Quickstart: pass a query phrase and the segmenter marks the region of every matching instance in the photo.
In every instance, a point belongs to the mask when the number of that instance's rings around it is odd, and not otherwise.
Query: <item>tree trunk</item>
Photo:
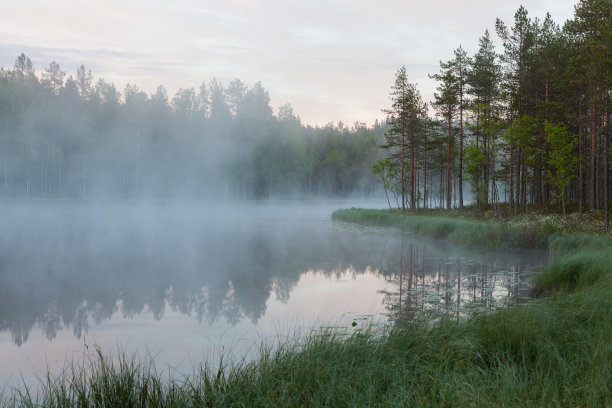
[[[440,161],[440,167],[439,172],[440,170],[439,190],[439,208],[442,209],[443,207],[444,190],[443,183],[443,173],[444,175],[443,168],[442,151],[440,151],[441,160]],[[442,146],[440,146],[440,150],[442,150]]]
[[[401,153],[401,183],[402,205],[402,212],[405,212],[405,180],[404,176],[405,160],[405,132],[403,128],[402,130]]]
[[[604,166],[604,202],[605,222],[605,226],[606,230],[610,230],[609,203],[609,192],[610,188],[609,183],[609,161],[610,139],[611,128],[610,119],[610,102],[609,97],[606,100],[606,126],[607,130],[604,136],[604,150],[603,154]]]
[[[595,106],[594,90],[591,89],[590,119],[590,135],[591,141],[590,158],[589,201],[589,209],[594,211],[595,207],[596,170],[596,129]]]
[[[508,171],[509,187],[509,211],[511,215],[514,205],[514,177],[513,164],[514,152],[514,148],[512,143],[510,143],[510,154]]]
[[[584,172],[583,159],[584,145],[583,147],[584,139],[584,128],[581,123],[579,126],[579,131],[578,135],[579,139],[578,145],[579,149],[579,182],[578,189],[579,213],[581,217],[583,214],[584,185],[584,181],[583,172]],[[582,96],[580,91],[579,94],[579,119],[583,118],[582,117]]]
[[[516,167],[516,177],[515,202],[515,214],[517,214],[518,209],[521,205],[520,194],[522,185],[521,180],[521,152],[520,143],[517,143]]]
[[[414,175],[415,167],[415,145],[414,141],[415,137],[414,133],[415,131],[411,126],[410,133],[410,147],[411,151],[410,154],[411,158],[410,171],[410,207],[413,211],[415,208],[415,173]]]
[[[463,82],[461,77],[460,90],[460,103],[459,107],[460,111],[460,132],[459,155],[458,188],[459,190],[459,204],[460,208],[464,208],[463,195],[463,139],[464,135],[463,122]]]
[[[452,125],[451,121],[452,119],[450,114],[448,120],[448,140],[447,145],[448,143],[447,154],[447,176],[446,174],[447,180],[447,189],[446,193],[447,199],[446,206],[447,210],[451,210],[452,186],[451,183],[452,182],[451,175],[451,155],[452,133]]]
[[[424,198],[423,200],[425,210],[427,207],[427,158],[426,151],[424,148],[423,157],[424,168],[423,187],[423,194]]]
[[[562,208],[563,212],[563,218],[565,221],[566,217],[565,200],[565,190],[562,190],[561,193]]]

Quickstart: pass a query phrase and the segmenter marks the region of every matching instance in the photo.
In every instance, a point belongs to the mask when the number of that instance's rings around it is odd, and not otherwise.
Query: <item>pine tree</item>
[[[66,74],[63,70],[62,72],[59,65],[54,61],[50,63],[49,68],[45,69],[45,73],[42,74],[43,79],[42,84],[48,87],[55,95],[59,94],[60,90],[63,85],[63,79]]]
[[[421,121],[425,114],[426,106],[423,102],[419,92],[414,84],[409,83],[405,67],[401,67],[396,73],[395,81],[391,88],[390,96],[392,103],[391,108],[381,110],[389,116],[389,130],[385,133],[386,143],[383,147],[390,150],[390,156],[394,164],[400,168],[400,179],[402,202],[402,212],[406,207],[406,179],[405,174],[407,149],[409,149],[410,158],[409,165],[409,183],[410,209],[416,209],[415,173],[416,169],[416,138],[421,126]],[[399,148],[399,152],[394,151]]]
[[[453,68],[453,60],[446,63],[440,62],[441,70],[439,74],[430,75],[430,77],[440,82],[437,88],[438,93],[434,93],[435,101],[431,104],[436,110],[439,116],[445,120],[447,131],[447,145],[446,168],[446,204],[447,210],[451,210],[451,196],[452,188],[451,165],[452,158],[451,151],[454,143],[453,120],[459,108],[460,101],[459,99],[460,87],[459,80],[455,75]]]
[[[472,59],[471,69],[467,80],[468,84],[468,92],[472,97],[471,110],[473,119],[470,127],[474,136],[476,149],[481,149],[486,158],[482,166],[478,168],[479,175],[476,184],[481,193],[480,197],[487,203],[489,198],[488,193],[489,185],[494,167],[494,162],[492,158],[492,147],[494,134],[489,133],[490,127],[486,125],[492,121],[491,114],[495,112],[499,99],[500,90],[499,86],[501,75],[501,68],[497,61],[497,55],[487,30],[480,40],[480,46],[478,51]]]
[[[461,46],[454,51],[455,58],[452,61],[452,69],[457,80],[458,85],[459,109],[459,152],[458,175],[459,205],[462,209],[464,205],[463,198],[463,166],[464,144],[464,110],[468,102],[466,96],[467,79],[469,76],[469,69],[471,64],[471,60]]]

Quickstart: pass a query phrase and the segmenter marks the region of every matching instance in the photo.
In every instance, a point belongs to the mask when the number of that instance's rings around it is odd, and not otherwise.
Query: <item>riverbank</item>
[[[58,377],[49,376],[41,394],[33,397],[26,392],[4,392],[2,406],[80,406],[150,407],[183,406],[579,406],[609,406],[612,402],[612,304],[609,300],[612,295],[612,239],[608,236],[588,234],[561,234],[557,229],[543,230],[534,226],[517,228],[474,220],[437,217],[411,217],[358,210],[348,210],[367,221],[381,225],[409,227],[423,235],[485,245],[489,239],[499,244],[506,233],[519,245],[536,244],[562,256],[535,279],[536,294],[549,295],[523,305],[472,316],[468,319],[457,320],[450,317],[432,322],[423,316],[388,327],[351,327],[313,332],[306,339],[262,347],[259,360],[233,366],[205,367],[190,377],[179,376],[156,368],[154,361],[127,356],[108,356],[95,351],[82,362],[70,364]],[[487,240],[478,237],[484,233]]]

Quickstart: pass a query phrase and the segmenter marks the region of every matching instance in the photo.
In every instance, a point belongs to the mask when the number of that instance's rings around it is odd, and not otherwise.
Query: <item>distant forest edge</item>
[[[340,123],[317,128],[303,124],[287,103],[274,116],[268,94],[259,82],[249,88],[237,79],[224,86],[215,79],[196,88],[181,89],[170,99],[162,85],[150,96],[129,83],[122,92],[102,78],[95,82],[91,73],[82,65],[73,76],[67,76],[54,61],[38,76],[29,58],[22,53],[12,69],[0,69],[0,193],[7,197],[205,197],[209,196],[260,197],[385,194],[391,208],[456,208],[472,202],[481,210],[504,201],[511,212],[528,211],[528,205],[573,204],[579,209],[604,210],[608,221],[612,46],[612,2],[608,0],[580,0],[575,7],[575,16],[561,27],[547,14],[544,19],[531,18],[522,6],[515,13],[513,25],[497,20],[494,28],[504,47],[498,54],[488,31],[480,38],[477,52],[471,57],[459,46],[450,60],[440,63],[440,71],[430,76],[438,83],[433,102],[424,102],[416,85],[409,82],[405,68],[400,68],[391,87],[390,107],[381,107],[386,119],[371,126],[358,123],[348,127]]]
[[[94,82],[92,73],[82,65],[73,76],[67,76],[54,61],[38,76],[30,59],[21,53],[11,69],[0,69],[0,191],[4,197],[140,198],[204,198],[212,196],[238,197],[335,196],[370,194],[374,190],[381,191],[368,166],[380,155],[378,147],[384,139],[384,126],[377,123],[371,128],[357,122],[350,128],[341,123],[318,127],[304,126],[288,104],[281,107],[274,116],[268,93],[259,82],[249,88],[236,78],[225,87],[215,79],[196,88],[180,89],[170,100],[163,85],[149,96],[129,83],[122,92],[102,78]]]

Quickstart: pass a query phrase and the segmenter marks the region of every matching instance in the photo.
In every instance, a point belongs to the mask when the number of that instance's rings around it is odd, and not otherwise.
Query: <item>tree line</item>
[[[511,25],[497,19],[494,30],[504,46],[498,53],[488,31],[480,38],[477,52],[471,56],[459,46],[450,60],[441,62],[439,72],[429,76],[438,82],[431,104],[424,102],[415,84],[409,82],[405,67],[398,70],[390,94],[392,106],[383,110],[388,116],[389,126],[383,146],[387,156],[372,164],[372,170],[382,183],[391,207],[393,196],[399,208],[462,208],[466,203],[463,185],[469,185],[473,202],[482,210],[506,202],[511,213],[526,212],[530,205],[547,205],[555,203],[577,205],[579,210],[604,210],[608,226],[611,86],[612,4],[611,0],[580,0],[575,6],[574,16],[561,27],[547,14],[544,19],[530,18],[526,9],[520,6]],[[429,106],[436,112],[435,119],[429,116]]]
[[[149,96],[135,85],[127,84],[123,92],[103,79],[94,80],[92,73],[81,64],[74,75],[67,75],[55,61],[37,75],[30,59],[22,53],[17,57],[13,68],[0,68],[0,194],[5,197],[130,198],[197,198],[214,196],[263,198],[268,197],[339,195],[370,193],[378,187],[368,165],[380,156],[377,147],[384,138],[385,125],[381,122],[369,127],[359,122],[349,127],[341,123],[313,127],[302,123],[289,104],[281,106],[275,116],[268,93],[259,82],[249,87],[237,78],[226,86],[214,79],[195,88],[179,89],[172,98],[161,85]]]

